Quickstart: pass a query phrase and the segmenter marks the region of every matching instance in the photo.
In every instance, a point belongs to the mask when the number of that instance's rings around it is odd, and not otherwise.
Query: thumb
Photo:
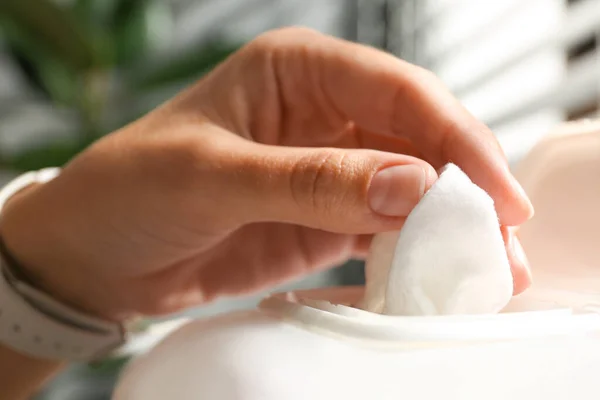
[[[239,156],[230,158],[235,160],[231,170],[235,172],[234,189],[238,195],[234,197],[235,206],[245,223],[271,221],[292,223],[340,233],[371,233],[399,228],[408,214],[437,178],[435,169],[424,161],[414,157],[372,150],[327,148],[301,148],[270,146],[247,142],[244,146],[238,147]]]

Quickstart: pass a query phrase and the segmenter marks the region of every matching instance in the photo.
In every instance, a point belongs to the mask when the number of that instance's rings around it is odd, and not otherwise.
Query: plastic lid
[[[321,334],[328,334],[339,339],[352,340],[407,348],[455,345],[482,342],[543,338],[556,336],[600,334],[600,315],[593,313],[573,315],[570,309],[562,309],[482,315],[446,316],[417,317],[411,316],[391,316],[373,313],[340,304],[334,304],[326,300],[318,300],[319,293],[313,297],[309,291],[298,295],[282,294],[272,296],[262,301],[259,307],[263,311]],[[333,292],[346,290],[342,289],[329,289]]]
[[[523,225],[519,231],[520,240],[531,264],[534,283],[530,289],[516,298],[516,302],[525,300],[551,303],[557,306],[565,306],[584,311],[600,311],[600,120],[564,124],[535,147],[517,167],[515,174],[532,201],[536,212],[534,218]]]

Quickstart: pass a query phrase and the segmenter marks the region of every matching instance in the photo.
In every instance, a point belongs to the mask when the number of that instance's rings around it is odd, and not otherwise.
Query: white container
[[[523,227],[521,239],[532,262],[535,283],[532,289],[513,299],[503,314],[484,316],[402,317],[373,314],[346,306],[360,300],[362,288],[344,288],[300,292],[268,298],[255,310],[233,313],[187,324],[172,334],[151,351],[133,361],[122,377],[114,396],[116,400],[194,399],[217,400],[446,399],[509,399],[513,400],[600,399],[600,314],[596,313],[600,298],[600,133],[600,124],[567,128],[592,131],[566,137],[551,137],[536,148],[517,173],[537,208],[537,217]]]

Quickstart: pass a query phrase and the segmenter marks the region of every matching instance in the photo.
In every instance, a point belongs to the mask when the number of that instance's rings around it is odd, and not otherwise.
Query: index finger
[[[533,206],[509,170],[506,159],[498,143],[490,129],[471,115],[432,73],[398,59],[379,50],[319,34],[310,35],[297,35],[290,40],[309,41],[310,51],[305,52],[305,56],[318,76],[324,95],[335,111],[364,128],[375,132],[409,138],[429,163],[438,168],[449,162],[455,163],[494,199],[501,223],[507,225],[520,225],[533,215]]]

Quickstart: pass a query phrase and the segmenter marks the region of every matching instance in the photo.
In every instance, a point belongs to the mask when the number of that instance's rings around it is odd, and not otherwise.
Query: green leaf
[[[100,26],[109,26],[112,20],[118,6],[126,0],[74,0],[72,7],[73,13],[81,20],[90,23],[97,24]]]
[[[93,0],[77,0],[73,6],[73,12],[81,19],[87,21],[86,29],[89,33],[94,49],[98,53],[96,57],[102,65],[117,65],[129,62],[130,60],[138,58],[147,48],[147,33],[150,28],[147,16],[148,10],[154,4],[163,4],[162,0],[158,2],[151,0],[107,0],[103,1]]]
[[[130,357],[120,357],[91,363],[88,364],[88,368],[96,373],[104,375],[105,374],[114,375],[119,373],[126,365],[130,361]]]
[[[116,8],[111,28],[115,34],[116,56],[116,62],[120,65],[127,64],[137,59],[145,52],[148,47],[148,39],[149,23],[148,12],[153,3],[151,0],[131,0],[129,1],[121,1]]]
[[[209,71],[229,56],[240,48],[243,44],[233,43],[228,43],[220,41],[214,41],[207,44],[203,47],[184,55],[170,61],[163,67],[147,73],[129,73],[130,81],[132,88],[139,90],[145,90],[157,88],[166,85],[194,78],[199,77]]]
[[[38,54],[37,59],[40,60],[36,63],[37,71],[45,89],[55,103],[67,105],[76,105],[80,99],[80,86],[76,75],[69,68],[49,57],[46,57],[42,54]]]
[[[24,171],[37,170],[43,168],[57,166],[62,166],[87,147],[92,143],[93,139],[68,141],[52,143],[41,147],[36,147],[13,156],[5,161],[8,167],[12,168],[18,171]]]
[[[45,94],[55,102],[66,105],[72,105],[76,104],[79,84],[77,78],[77,74],[70,68],[57,60],[43,48],[21,36],[17,35],[11,36],[12,40],[8,42],[8,47],[9,52],[16,62],[21,65],[25,77],[27,77],[31,86]]]
[[[111,26],[113,15],[119,3],[127,0],[75,0],[72,5],[70,10],[77,19],[82,22],[82,30],[84,30],[91,48],[93,52],[95,68],[106,68],[111,67],[115,64],[116,42],[115,33]]]
[[[68,9],[60,7],[49,0],[1,0],[0,5],[0,15],[2,19],[3,25],[10,25],[13,32],[25,38],[27,42],[33,42],[44,49],[66,65],[76,70],[82,70],[94,65],[95,59],[94,49],[85,32]]]

